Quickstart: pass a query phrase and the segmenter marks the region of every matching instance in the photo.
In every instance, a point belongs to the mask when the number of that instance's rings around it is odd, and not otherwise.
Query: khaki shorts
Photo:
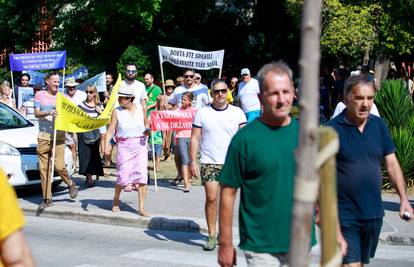
[[[202,163],[200,167],[200,171],[202,182],[203,185],[209,182],[217,181],[217,178],[223,166],[223,164],[204,164]]]

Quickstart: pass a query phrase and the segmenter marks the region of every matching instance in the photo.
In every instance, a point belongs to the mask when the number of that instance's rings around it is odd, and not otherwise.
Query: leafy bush
[[[396,155],[400,163],[408,187],[412,187],[414,184],[414,106],[409,96],[407,88],[402,80],[385,80],[382,84],[380,89],[376,96],[375,101],[381,115],[389,126],[391,135],[397,150]],[[385,182],[383,186],[384,189],[390,189],[390,182]]]
[[[402,80],[398,79],[399,80],[386,80],[382,83],[381,88],[377,94],[375,100],[377,106],[381,115],[385,120],[390,128],[399,127],[403,127],[407,125],[409,121],[414,115],[414,107],[410,98],[407,90]]]

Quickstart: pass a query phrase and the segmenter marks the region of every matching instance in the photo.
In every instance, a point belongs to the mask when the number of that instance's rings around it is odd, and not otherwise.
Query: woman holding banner
[[[106,132],[106,126],[84,133],[78,133],[78,143],[79,165],[79,174],[86,176],[85,182],[89,187],[93,187],[96,183],[91,176],[96,175],[96,180],[98,180],[100,176],[104,175],[102,162],[99,149],[101,136]],[[99,116],[103,112],[99,104],[99,97],[97,89],[95,85],[89,85],[86,90],[87,96],[85,101],[78,105],[82,110],[86,112],[89,116],[95,118]]]
[[[113,111],[111,121],[105,139],[105,152],[108,156],[110,152],[110,140],[114,132],[118,148],[116,161],[117,177],[113,202],[112,211],[116,212],[120,211],[119,204],[119,199],[122,189],[126,192],[132,191],[134,184],[137,189],[139,201],[138,214],[146,217],[150,216],[144,210],[144,203],[146,194],[148,178],[148,173],[147,168],[148,160],[147,137],[149,133],[148,121],[145,115],[147,110],[138,101],[134,103],[135,95],[133,89],[129,87],[122,86],[118,92],[119,102],[120,106]]]

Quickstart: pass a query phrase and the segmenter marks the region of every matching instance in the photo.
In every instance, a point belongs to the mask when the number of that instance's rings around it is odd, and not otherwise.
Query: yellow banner
[[[114,105],[117,100],[118,92],[121,82],[121,76],[119,73],[117,81],[112,90],[110,97],[106,106],[104,110],[100,116],[96,118],[92,118],[85,112],[83,110],[73,103],[59,92],[58,92],[57,96],[56,105],[56,110],[58,114],[57,118],[55,120],[55,129],[64,131],[73,132],[86,132],[91,130],[96,129],[109,124]]]

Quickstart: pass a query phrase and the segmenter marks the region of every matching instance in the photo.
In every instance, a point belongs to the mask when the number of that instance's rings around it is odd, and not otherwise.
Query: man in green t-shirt
[[[154,78],[152,74],[149,73],[145,74],[144,79],[146,86],[146,91],[148,99],[147,104],[147,116],[149,116],[151,112],[155,110],[156,105],[157,101],[157,97],[162,93],[162,89],[154,83]]]
[[[221,266],[232,266],[235,255],[232,239],[232,229],[233,207],[237,189],[241,189],[239,217],[240,247],[244,252],[248,266],[283,266],[287,263],[291,218],[291,212],[293,204],[293,192],[295,169],[295,159],[294,152],[298,144],[299,123],[289,116],[294,98],[294,88],[291,69],[282,61],[265,65],[258,73],[260,92],[259,96],[262,107],[262,114],[236,134],[231,141],[223,168],[218,179],[221,184],[221,189],[219,209],[219,230],[220,236],[218,261]]]

